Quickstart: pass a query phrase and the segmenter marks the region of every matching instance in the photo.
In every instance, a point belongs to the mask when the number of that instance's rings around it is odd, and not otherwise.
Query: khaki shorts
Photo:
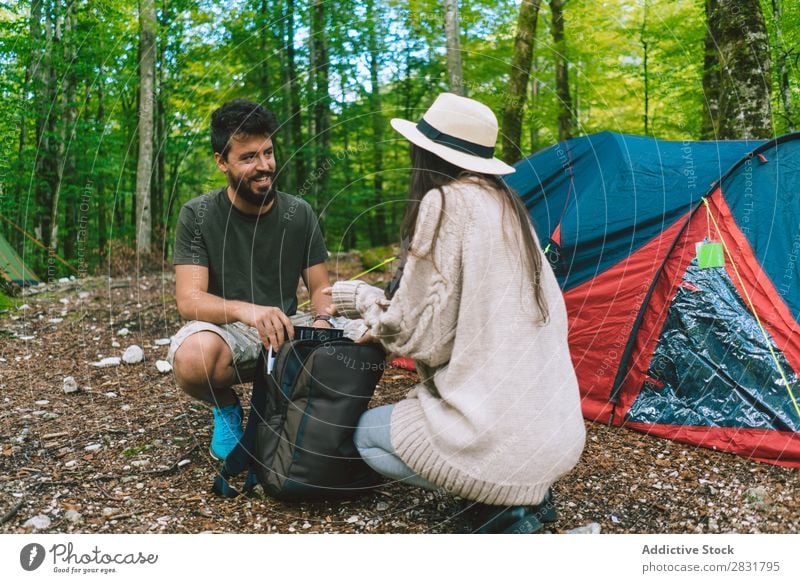
[[[233,364],[241,382],[252,382],[258,358],[262,347],[262,343],[257,330],[240,322],[219,325],[207,322],[194,320],[187,323],[172,337],[167,359],[169,363],[173,364],[175,354],[184,341],[190,336],[196,333],[206,331],[212,332],[220,336],[226,343],[230,349],[233,357]],[[310,314],[298,313],[290,318],[294,325],[310,325],[312,321]]]

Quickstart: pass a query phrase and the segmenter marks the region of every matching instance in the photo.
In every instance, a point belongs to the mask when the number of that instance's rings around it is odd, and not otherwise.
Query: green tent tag
[[[725,266],[724,249],[722,243],[714,241],[706,241],[697,243],[696,248],[698,262],[698,266],[703,269],[708,268]]]

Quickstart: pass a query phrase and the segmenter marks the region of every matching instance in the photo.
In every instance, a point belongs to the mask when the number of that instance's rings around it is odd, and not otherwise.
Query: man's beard
[[[253,176],[252,180],[264,176],[270,177],[270,186],[266,192],[255,191],[249,187],[250,180],[233,174],[229,169],[227,174],[230,185],[237,195],[250,204],[255,206],[264,207],[268,206],[275,199],[275,194],[274,173],[265,173]]]

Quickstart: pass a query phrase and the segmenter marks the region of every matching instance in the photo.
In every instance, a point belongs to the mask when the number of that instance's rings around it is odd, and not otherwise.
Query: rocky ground
[[[165,339],[179,327],[171,273],[140,278],[98,278],[50,284],[45,291],[16,299],[15,306],[0,316],[0,533],[38,532],[52,533],[162,533],[235,532],[449,533],[465,531],[460,501],[450,496],[389,483],[360,499],[337,503],[285,504],[262,496],[222,500],[209,491],[217,467],[207,452],[211,423],[209,410],[183,397],[169,373],[160,372],[156,363],[166,357]],[[800,472],[717,452],[694,448],[622,429],[587,423],[588,442],[580,465],[554,487],[559,516],[548,532],[584,531],[610,533],[797,533],[800,529]],[[391,367],[384,376],[375,397],[375,404],[397,400],[415,383],[415,373]],[[119,357],[133,344],[143,348],[143,362],[102,367],[93,366],[104,358]],[[136,360],[133,349],[126,359]]]

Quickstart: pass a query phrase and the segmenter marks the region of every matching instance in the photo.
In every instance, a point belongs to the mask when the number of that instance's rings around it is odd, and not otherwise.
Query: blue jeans
[[[406,484],[431,490],[438,490],[438,487],[417,474],[398,457],[391,444],[390,437],[390,427],[391,415],[394,405],[385,405],[366,411],[360,418],[354,436],[354,442],[360,454],[367,464],[380,474]]]

